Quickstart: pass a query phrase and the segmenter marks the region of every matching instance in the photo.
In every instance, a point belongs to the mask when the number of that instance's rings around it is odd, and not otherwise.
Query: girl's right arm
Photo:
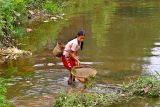
[[[70,56],[77,61],[77,66],[81,65],[80,64],[80,62],[76,54],[78,52],[72,51],[68,53],[71,55]]]

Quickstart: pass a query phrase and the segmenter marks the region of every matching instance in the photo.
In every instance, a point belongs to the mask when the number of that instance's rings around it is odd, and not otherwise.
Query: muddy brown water
[[[20,48],[33,51],[33,56],[30,58],[26,58],[8,62],[0,66],[1,76],[7,78],[11,78],[8,89],[7,96],[15,105],[17,107],[51,107],[56,93],[62,89],[68,89],[72,88],[67,85],[68,72],[64,68],[60,60],[53,57],[51,52],[57,40],[63,41],[65,44],[75,36],[77,31],[83,29],[86,33],[86,38],[83,51],[80,51],[80,60],[83,65],[89,65],[97,69],[98,73],[96,77],[97,81],[97,88],[92,89],[95,93],[98,89],[98,92],[107,93],[107,84],[118,84],[129,81],[130,79],[135,78],[140,75],[147,75],[156,74],[155,71],[160,71],[160,13],[160,0],[78,0],[68,9],[66,9],[66,15],[63,20],[59,20],[55,22],[42,23],[36,22],[27,24],[34,30],[20,38],[20,39],[24,45]],[[160,107],[160,99],[137,98],[129,102],[116,105],[112,107]],[[83,86],[77,81],[77,89]]]

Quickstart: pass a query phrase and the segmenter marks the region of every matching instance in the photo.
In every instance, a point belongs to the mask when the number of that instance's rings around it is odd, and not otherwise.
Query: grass
[[[159,97],[160,93],[159,94],[160,90],[160,81],[157,77],[153,76],[143,76],[139,77],[136,81],[132,81],[128,84],[124,84],[123,86],[123,90],[131,95],[145,96],[152,97]]]
[[[95,77],[91,75],[90,75],[87,80],[85,84],[84,83],[84,88],[88,88],[93,87],[96,83]]]
[[[16,35],[18,38],[19,34],[21,36],[25,34],[24,31],[23,25],[26,23],[27,23],[28,11],[31,10],[38,10],[43,11],[50,14],[58,13],[62,12],[64,8],[63,3],[64,2],[60,2],[57,0],[0,0],[0,37],[1,41],[4,37],[8,36],[13,37]]]
[[[143,96],[155,98],[155,97],[159,97],[160,93],[160,81],[157,77],[153,76],[140,76],[138,79],[127,84],[123,84],[121,87],[123,91],[123,93],[121,94],[115,94],[111,93],[107,94],[90,93],[74,92],[69,92],[69,93],[62,91],[59,93],[57,98],[53,107],[105,107],[109,106],[114,103],[124,102],[129,101],[137,96]]]
[[[7,84],[6,85],[6,80],[2,78],[0,78],[0,107],[12,107],[12,105],[7,101],[6,96],[6,92],[7,92],[6,88]]]
[[[60,92],[53,107],[106,107],[112,104],[113,103],[117,102],[119,98],[119,96],[115,94],[105,94],[89,93],[76,92],[68,93],[63,91],[61,92]]]

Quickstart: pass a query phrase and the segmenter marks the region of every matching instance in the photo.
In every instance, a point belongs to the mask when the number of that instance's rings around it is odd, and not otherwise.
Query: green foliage
[[[89,88],[93,86],[94,84],[95,86],[96,80],[95,82],[95,77],[91,75],[90,75],[87,80],[88,81],[84,84],[84,88]]]
[[[75,75],[76,73],[76,72],[75,68],[72,68],[71,73]]]
[[[37,9],[43,11],[45,11],[49,13],[56,13],[62,11],[62,7],[64,7],[59,2],[52,0],[0,0],[0,37],[5,36],[10,36],[19,35],[19,32],[21,36],[23,34],[21,29],[17,28],[17,27],[16,23],[20,21],[22,18],[27,16],[28,12],[28,10],[32,10]]]
[[[0,15],[1,13],[0,18],[0,33],[1,33],[0,35],[3,36],[13,36],[16,32],[17,34],[16,29],[16,24],[17,20],[19,20],[21,16],[22,13],[23,15],[26,11],[26,0],[0,0]]]
[[[14,8],[11,1],[9,0],[3,0],[5,1],[1,0],[0,1],[0,14],[1,12],[0,23],[1,29],[0,29],[2,33],[1,35],[3,35],[4,31],[2,31],[2,28],[6,30],[7,33],[10,33],[13,29],[13,28],[12,24],[14,20],[13,13]]]
[[[140,96],[146,95],[150,97],[157,97],[159,96],[160,88],[160,80],[153,76],[142,76],[144,77],[139,77],[136,82],[131,82],[130,84],[126,85],[125,84],[123,88],[124,90],[125,91],[126,91],[130,93],[130,95],[142,95]]]
[[[7,91],[6,88],[7,84],[6,86],[6,80],[5,80],[2,78],[0,78],[0,107],[11,107],[11,104],[6,100],[6,96],[5,95]]]
[[[105,94],[89,93],[85,93],[77,92],[67,93],[63,91],[61,92],[60,92],[57,98],[54,106],[52,107],[106,107],[117,101],[118,101],[119,97],[119,95],[113,94]]]
[[[47,12],[53,13],[57,12],[62,11],[62,7],[58,5],[59,4],[48,0],[44,3],[43,9],[44,7],[44,10],[47,10]]]
[[[28,9],[42,9],[43,5],[46,0],[27,0],[28,5],[27,6]]]
[[[27,1],[25,0],[13,0],[14,11],[18,12],[22,14],[23,13],[25,13],[27,8],[26,9],[27,5]]]

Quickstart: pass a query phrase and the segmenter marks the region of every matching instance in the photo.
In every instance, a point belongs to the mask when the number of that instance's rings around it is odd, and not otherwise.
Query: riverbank
[[[19,47],[24,44],[22,44],[17,40],[22,37],[24,36],[22,35],[26,35],[26,33],[32,32],[34,28],[30,28],[27,24],[33,22],[37,21],[41,22],[58,21],[59,19],[63,19],[65,14],[62,12],[65,10],[63,9],[71,3],[68,1],[60,1],[54,0],[56,1],[48,0],[39,1],[27,0],[6,0],[4,1],[0,1],[0,16],[1,14],[0,21],[0,49],[1,47],[0,56],[0,62],[2,63],[6,61],[8,60],[6,59],[16,60],[18,56],[19,57],[22,57],[22,55],[18,54],[13,50],[17,50],[20,52],[24,51],[24,55],[26,53],[30,53],[31,55],[31,52],[25,52],[22,48],[22,51]],[[16,56],[14,55],[10,55],[12,54],[16,54]],[[12,50],[12,52],[9,51]],[[8,52],[8,56],[7,54]]]
[[[54,107],[69,107],[74,106],[83,107],[87,106],[96,107],[107,107],[113,105],[113,104],[124,103],[129,101],[136,97],[141,96],[141,97],[158,98],[160,95],[160,84],[159,75],[158,77],[154,76],[140,76],[139,78],[135,80],[131,80],[129,83],[120,85],[120,83],[118,86],[114,84],[110,86],[106,87],[106,90],[103,94],[101,88],[100,90],[95,92],[92,88],[89,90],[93,90],[89,93],[83,90],[83,92],[79,91],[78,92],[74,90],[66,92],[67,91],[61,91],[57,96],[55,102]],[[99,88],[101,87],[97,87],[97,89]],[[111,90],[112,88],[112,92]]]
[[[34,22],[36,21],[41,22],[58,21],[59,19],[63,19],[64,15],[65,15],[63,12],[64,8],[70,4],[69,1],[65,1],[61,0],[62,1],[56,0],[42,0],[38,1],[30,0],[1,0],[0,3],[0,64],[2,64],[11,60],[16,60],[20,58],[24,58],[29,57],[33,54],[32,53],[31,51],[27,51],[20,47],[25,44],[22,44],[20,43],[19,38],[23,38],[24,35],[33,31],[35,29],[28,26],[28,23]],[[10,106],[7,100],[6,95],[6,88],[7,84],[1,83],[1,77],[0,79],[0,106],[3,107]]]

